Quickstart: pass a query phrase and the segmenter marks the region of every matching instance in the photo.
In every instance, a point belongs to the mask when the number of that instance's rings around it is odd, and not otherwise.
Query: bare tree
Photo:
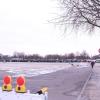
[[[80,57],[84,59],[88,59],[89,57],[88,53],[84,50],[80,55]]]
[[[100,0],[59,0],[61,5],[63,6],[64,10],[63,10],[64,12],[61,16],[61,17],[57,19],[57,22],[66,26],[67,25],[71,25],[76,29],[82,26],[83,27],[87,30],[88,29],[89,31],[93,31],[95,28],[96,27],[100,28]]]
[[[68,58],[70,59],[74,59],[75,57],[74,53],[70,53],[69,55],[68,53]]]

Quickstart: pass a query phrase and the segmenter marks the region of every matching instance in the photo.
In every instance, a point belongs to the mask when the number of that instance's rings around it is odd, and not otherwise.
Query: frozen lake
[[[66,69],[66,70],[71,67],[75,67],[79,68],[88,67],[89,63],[32,63],[18,62],[5,62],[7,63],[0,62],[0,70],[3,70],[12,74],[13,77],[16,77],[20,75],[24,75],[26,77],[37,76],[37,75],[49,73],[56,72],[56,71]]]

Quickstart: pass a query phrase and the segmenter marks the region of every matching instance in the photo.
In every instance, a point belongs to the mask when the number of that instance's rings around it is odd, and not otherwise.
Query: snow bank
[[[10,92],[4,91],[2,91],[1,87],[0,89],[0,100],[48,100],[48,94],[47,93],[39,95],[40,94],[30,94],[30,92],[24,93],[16,93],[14,90]]]

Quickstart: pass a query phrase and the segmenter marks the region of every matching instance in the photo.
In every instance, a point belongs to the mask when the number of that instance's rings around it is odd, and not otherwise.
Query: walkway
[[[98,63],[96,64],[95,64],[92,74],[92,75],[86,86],[84,91],[80,100],[100,100],[100,64]]]

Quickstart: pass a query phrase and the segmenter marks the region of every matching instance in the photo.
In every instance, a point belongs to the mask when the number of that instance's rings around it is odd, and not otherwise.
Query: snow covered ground
[[[0,63],[0,70],[3,70],[12,74],[12,77],[16,77],[20,75],[22,75],[26,77],[30,77],[35,76],[42,74],[45,74],[55,72],[59,70],[67,69],[71,67],[75,67],[79,68],[88,67],[89,63],[27,63],[13,62],[10,62],[6,63]]]
[[[14,92],[14,90],[10,92],[3,91],[2,92],[0,88],[0,100],[48,100],[46,99],[48,96],[46,95],[41,94],[43,95],[34,94],[34,93],[39,90],[42,86],[47,86],[49,88],[49,98],[51,100],[61,100],[63,97],[63,100],[67,100],[66,99],[70,100],[74,100],[75,96],[72,96],[71,94],[70,98],[72,98],[73,99],[69,99],[69,96],[65,95],[62,94],[67,92],[65,91],[70,91],[75,90],[76,92],[77,84],[75,83],[82,84],[79,82],[84,82],[84,81],[88,75],[88,72],[90,72],[90,64],[88,63],[0,63],[1,77],[2,78],[5,73],[5,72],[9,72],[13,77],[18,76],[22,74],[26,77],[30,77],[31,78],[27,78],[27,89],[29,89],[33,94],[27,93],[25,93],[23,94]],[[52,72],[56,72],[56,73],[49,74],[45,75],[41,75],[39,74],[43,74],[50,73]],[[37,77],[34,77],[34,79],[30,76],[37,76]],[[63,70],[58,72],[55,71],[61,70]],[[4,73],[2,76],[2,72]],[[39,76],[36,75],[40,75],[40,76]],[[14,84],[14,81],[13,82]],[[61,85],[62,84],[64,85]],[[8,98],[9,96],[9,99]],[[58,99],[55,99],[56,98]]]
[[[47,93],[39,95],[37,94],[30,94],[29,92],[27,93],[16,93],[14,90],[10,92],[4,91],[1,90],[1,86],[0,88],[0,100],[48,100],[48,96]]]

